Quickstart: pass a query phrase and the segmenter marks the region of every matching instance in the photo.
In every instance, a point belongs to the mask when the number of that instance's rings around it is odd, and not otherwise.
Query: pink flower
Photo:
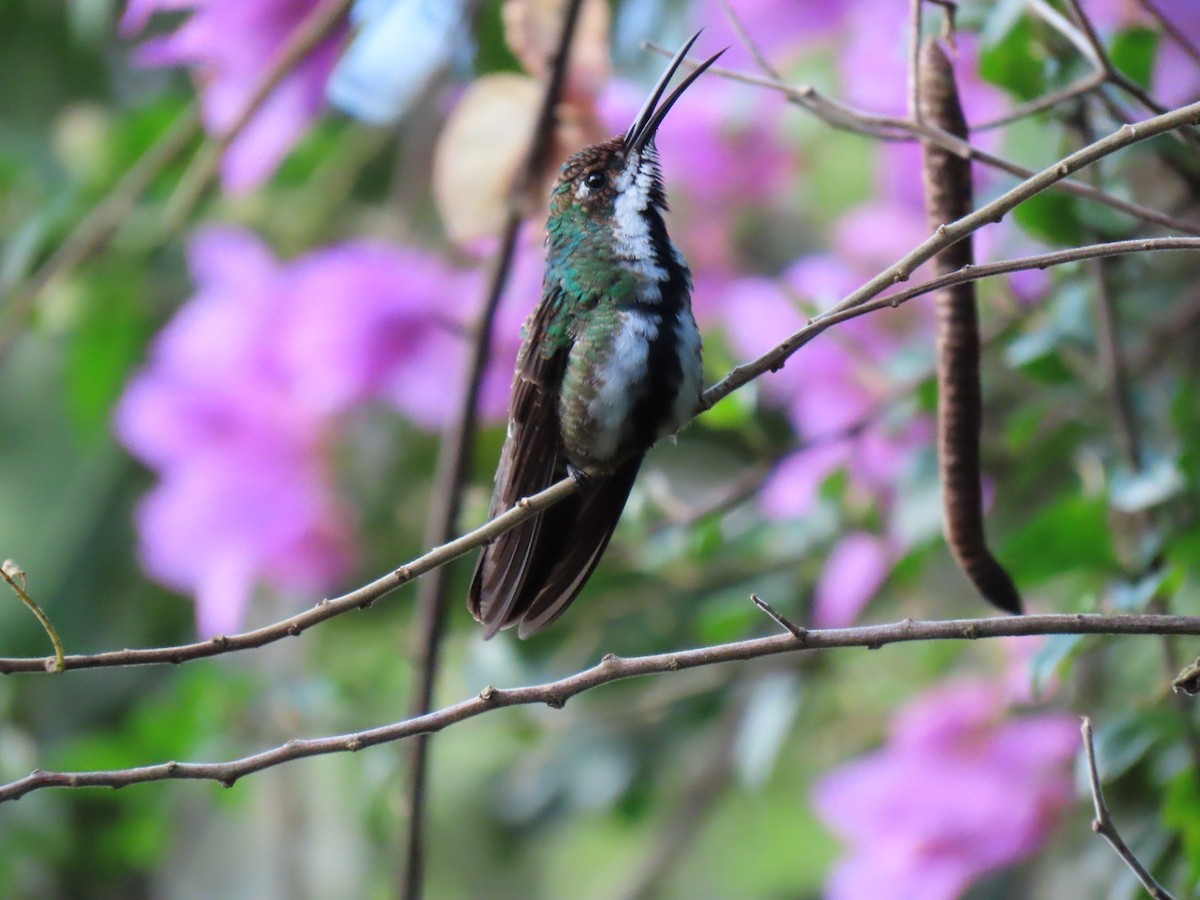
[[[348,571],[351,562],[352,514],[334,490],[328,452],[338,416],[370,400],[387,400],[425,427],[441,426],[453,416],[465,349],[459,322],[477,293],[473,278],[415,251],[358,243],[317,251],[290,263],[279,263],[255,236],[231,227],[201,231],[189,249],[198,291],[155,340],[147,366],[132,379],[116,413],[119,440],[161,478],[140,507],[138,518],[143,563],[149,573],[166,585],[195,597],[199,630],[206,636],[238,629],[256,585],[306,593],[326,590]]]
[[[834,547],[827,558],[815,592],[813,624],[818,628],[841,628],[852,624],[875,594],[891,568],[893,553],[882,538],[863,532],[854,532],[843,537]]]
[[[852,447],[849,441],[823,443],[788,455],[778,463],[764,483],[760,493],[760,503],[764,512],[769,518],[777,520],[800,517],[811,511],[817,501],[821,485],[830,475],[846,466],[851,459]]]
[[[130,0],[120,24],[123,35],[139,33],[155,11],[191,10],[191,15],[171,34],[146,40],[135,56],[142,64],[155,67],[186,66],[191,68],[202,95],[203,119],[210,134],[226,131],[238,118],[288,38],[318,3],[311,0]],[[324,103],[324,90],[345,30],[339,26],[284,78],[225,154],[221,169],[224,186],[232,192],[248,191],[267,179],[315,119]]]
[[[277,342],[282,364],[295,374],[297,398],[320,414],[331,415],[378,396],[390,402],[424,428],[439,428],[453,419],[459,394],[467,311],[478,295],[478,274],[452,270],[434,256],[389,246],[363,243],[350,243],[309,253],[282,270],[277,290],[289,298]]]
[[[785,62],[789,52],[812,42],[828,38],[843,21],[845,4],[818,2],[811,0],[738,0],[732,5],[750,37],[777,67]],[[753,61],[730,24],[721,3],[716,0],[706,0],[697,8],[696,23],[705,28],[705,38],[718,47],[729,45],[730,49],[720,64],[735,68],[752,68]]]
[[[902,3],[858,1],[847,15],[847,37],[838,55],[843,93],[848,102],[876,113],[901,116],[907,113],[908,69],[908,33],[909,7]],[[959,92],[968,123],[989,119],[1003,112],[1007,105],[1002,91],[983,82],[978,75],[978,36],[961,30],[955,37],[955,48],[952,52]]]
[[[828,888],[829,898],[956,898],[982,874],[1029,857],[1045,843],[1059,812],[1073,796],[1068,765],[1078,746],[1078,731],[1073,717],[1053,712],[1012,718],[1002,689],[981,680],[965,680],[941,686],[908,704],[893,720],[889,742],[881,749],[837,768],[815,786],[812,798],[818,814],[849,846],[851,852],[834,867]]]
[[[821,335],[795,353],[779,371],[763,376],[763,394],[786,411],[805,447],[782,459],[760,493],[764,511],[774,519],[808,514],[816,500],[820,484],[837,469],[847,469],[854,485],[886,501],[893,495],[898,476],[914,449],[928,442],[930,430],[918,421],[891,428],[873,421],[890,388],[877,376],[878,364],[901,345],[889,329],[896,323],[896,312],[848,321]],[[723,296],[722,310],[726,335],[739,358],[749,361],[770,349],[803,326],[804,319],[779,282],[761,278],[741,278],[729,284]],[[811,256],[790,270],[785,281],[803,298],[828,304],[827,295],[840,297],[858,279],[843,263],[830,256]]]

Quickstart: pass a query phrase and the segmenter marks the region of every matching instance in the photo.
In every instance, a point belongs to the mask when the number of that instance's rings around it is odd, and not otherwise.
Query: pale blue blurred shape
[[[359,28],[358,33],[336,66],[328,83],[327,94],[330,102],[348,114],[372,124],[383,125],[398,121],[437,71],[451,62],[456,53],[470,50],[470,41],[466,21],[467,0],[358,0],[352,12],[352,20]]]

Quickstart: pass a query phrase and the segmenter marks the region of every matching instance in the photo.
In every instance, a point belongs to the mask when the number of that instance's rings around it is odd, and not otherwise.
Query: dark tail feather
[[[477,563],[468,597],[468,607],[474,618],[484,626],[484,639],[490,638],[501,628],[511,623],[514,607],[522,591],[535,557],[543,523],[543,516],[537,516],[520,524],[483,548]],[[493,514],[504,511],[493,509]],[[576,498],[569,498],[567,504]]]
[[[572,518],[570,529],[562,532],[561,547],[547,560],[552,566],[521,617],[519,637],[526,638],[547,626],[566,610],[587,582],[604,552],[618,523],[643,459],[639,456],[624,463],[612,474],[585,488]]]
[[[484,638],[491,638],[498,630],[519,624],[519,636],[524,639],[547,626],[569,606],[589,579],[613,534],[641,464],[641,456],[623,463],[612,475],[597,477],[583,490],[509,532],[484,549],[477,566],[468,601],[472,613],[484,627]]]

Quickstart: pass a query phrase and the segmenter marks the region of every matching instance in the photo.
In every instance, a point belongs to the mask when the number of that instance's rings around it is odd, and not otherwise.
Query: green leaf
[[[1187,861],[1192,880],[1200,878],[1200,775],[1192,768],[1186,768],[1168,785],[1162,811],[1164,825],[1178,832],[1182,852]]]
[[[1094,737],[1098,769],[1104,782],[1117,779],[1142,761],[1155,745],[1163,741],[1173,741],[1179,734],[1178,724],[1173,714],[1166,710],[1150,710],[1123,716],[1095,728]]]
[[[981,50],[979,68],[980,75],[984,80],[1003,88],[1021,99],[1032,99],[1046,92],[1043,58],[1037,53],[1041,43],[1035,39],[1028,18],[1023,17],[1014,24],[1001,39]]]
[[[1052,244],[1071,246],[1085,243],[1085,232],[1081,218],[1081,207],[1077,198],[1055,191],[1043,191],[1022,203],[1013,210],[1013,218],[1025,232],[1037,240]]]
[[[1141,27],[1124,29],[1116,35],[1109,50],[1110,57],[1117,68],[1144,88],[1150,88],[1158,44],[1158,33],[1152,29]]]
[[[139,278],[127,269],[114,273],[102,273],[87,279],[81,301],[81,312],[70,342],[66,368],[68,405],[74,424],[86,435],[105,428],[112,409],[134,367],[139,363],[151,332],[151,322],[140,302],[146,291]]]
[[[1001,555],[1008,565],[1017,583],[1028,588],[1074,569],[1095,570],[1106,573],[1117,569],[1107,524],[1108,505],[1103,497],[1070,496],[1055,503],[1040,512],[1006,542]]]
[[[777,758],[800,707],[802,696],[802,681],[796,672],[787,671],[768,674],[754,684],[735,743],[735,766],[740,780],[743,784],[754,787],[762,786],[770,777]]]
[[[1030,676],[1033,690],[1036,696],[1042,696],[1050,682],[1056,677],[1069,661],[1072,661],[1081,654],[1090,636],[1074,634],[1050,635],[1042,644],[1030,663]]]

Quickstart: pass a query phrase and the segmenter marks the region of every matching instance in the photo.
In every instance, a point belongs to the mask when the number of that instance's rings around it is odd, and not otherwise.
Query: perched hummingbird
[[[499,630],[519,623],[519,637],[526,638],[554,621],[577,596],[595,568],[614,531],[646,451],[661,437],[676,432],[698,411],[701,392],[701,339],[690,307],[691,275],[682,254],[670,241],[662,215],[667,206],[655,142],[656,132],[670,108],[720,53],[702,63],[659,105],[668,84],[700,33],[695,34],[674,57],[626,133],[580,151],[565,161],[552,193],[546,233],[547,260],[541,301],[525,324],[509,407],[508,431],[496,475],[491,517],[571,474],[581,485],[578,493],[495,539],[480,555],[469,594],[468,607],[490,638]]]

